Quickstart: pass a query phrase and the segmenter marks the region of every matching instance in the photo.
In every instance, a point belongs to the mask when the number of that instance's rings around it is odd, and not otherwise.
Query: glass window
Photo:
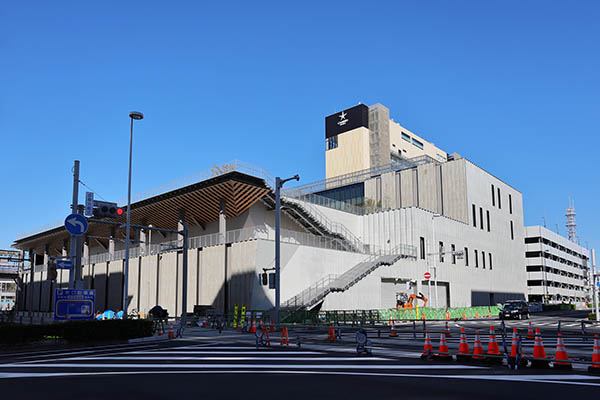
[[[483,210],[481,206],[479,210],[480,212],[480,229],[482,229],[483,231],[484,227]]]
[[[414,138],[412,138],[412,144],[421,149],[425,148],[424,147],[423,143],[418,140]]]
[[[476,227],[477,227],[476,220],[476,208],[475,204],[472,204],[472,212],[473,226]]]
[[[456,248],[454,244],[451,244],[452,256],[452,264],[456,264],[456,255],[454,254],[456,250]]]
[[[420,237],[420,259],[424,260],[425,258],[425,239],[424,237]]]
[[[444,245],[442,241],[440,241],[439,244],[439,262],[443,263],[444,261],[443,249]]]
[[[493,183],[491,186],[491,192],[492,206],[495,206],[495,189]]]
[[[464,249],[465,265],[466,266],[470,265],[469,264],[468,248],[466,246]]]
[[[512,214],[512,197],[510,193],[509,196],[509,213]]]
[[[479,266],[478,256],[478,252],[479,251],[475,250],[474,251],[475,267],[478,268]]]
[[[511,240],[514,240],[514,236],[513,221],[510,221],[510,226],[511,236]]]
[[[410,143],[411,141],[411,136],[403,132],[402,132],[401,136],[403,137],[401,138]]]
[[[326,139],[326,150],[329,150],[334,149],[338,147],[338,137],[337,135]]]
[[[497,188],[498,206],[500,210],[501,208],[501,201],[500,188]]]
[[[489,210],[486,210],[487,220],[487,231],[490,232],[490,214]]]
[[[490,253],[488,253],[489,259],[489,269],[492,270],[492,254]]]
[[[486,268],[486,264],[485,253],[484,251],[481,252],[482,258],[482,268],[484,269]]]

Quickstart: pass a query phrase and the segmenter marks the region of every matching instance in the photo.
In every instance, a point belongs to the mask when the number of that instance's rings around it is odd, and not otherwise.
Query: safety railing
[[[283,308],[294,308],[310,306],[328,294],[330,289],[330,285],[338,276],[331,274],[324,277],[312,285],[295,296],[286,301],[282,305]]]

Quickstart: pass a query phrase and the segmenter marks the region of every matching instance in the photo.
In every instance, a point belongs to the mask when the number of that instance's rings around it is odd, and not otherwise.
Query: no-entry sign
[[[429,279],[431,278],[431,274],[428,272],[427,271],[424,275],[424,278],[428,280]]]

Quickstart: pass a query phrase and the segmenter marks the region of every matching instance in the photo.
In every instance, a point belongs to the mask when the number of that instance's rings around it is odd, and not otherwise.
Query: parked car
[[[499,319],[529,319],[529,307],[527,302],[523,300],[509,300],[504,303],[501,307],[499,314]]]

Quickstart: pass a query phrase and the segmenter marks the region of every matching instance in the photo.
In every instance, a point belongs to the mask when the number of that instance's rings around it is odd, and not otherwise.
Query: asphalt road
[[[171,399],[184,396],[196,398],[223,399],[263,398],[272,399],[316,399],[339,398],[350,399],[427,398],[448,399],[483,396],[487,399],[520,398],[560,399],[596,395],[600,392],[600,376],[592,376],[581,370],[562,372],[551,369],[539,370],[528,368],[512,371],[503,366],[449,362],[422,361],[419,357],[422,347],[422,338],[378,338],[371,332],[374,347],[372,356],[358,356],[354,350],[352,332],[343,333],[344,344],[325,344],[323,331],[291,331],[291,346],[282,346],[274,339],[271,347],[256,349],[254,335],[226,331],[219,335],[215,330],[197,328],[188,330],[184,339],[129,345],[117,345],[94,347],[75,347],[70,349],[0,353],[0,391],[4,398],[83,399]],[[433,329],[436,324],[427,324]],[[302,344],[297,346],[298,337]],[[453,331],[461,327],[453,326]]]

